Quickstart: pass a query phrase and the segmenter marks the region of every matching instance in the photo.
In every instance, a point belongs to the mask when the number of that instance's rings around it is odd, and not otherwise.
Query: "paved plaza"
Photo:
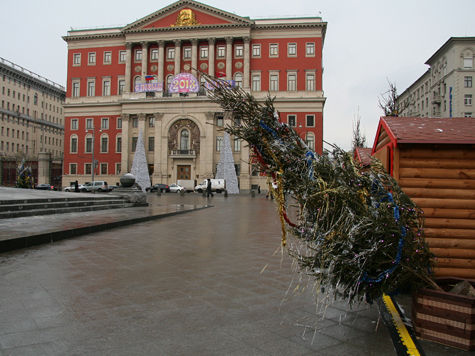
[[[199,194],[148,195],[151,206],[186,205],[204,206],[209,202],[212,207],[160,219],[94,233],[45,245],[0,254],[0,355],[366,355],[396,355],[387,327],[380,320],[378,305],[361,305],[350,309],[342,302],[316,304],[311,284],[297,274],[290,258],[280,250],[281,232],[275,204],[261,195],[225,196],[218,194],[208,201]],[[430,343],[423,343],[427,355],[463,355],[467,353]],[[87,214],[77,213],[76,218],[82,221],[87,220]],[[35,230],[35,218],[31,218],[31,229]],[[112,215],[119,212],[109,211],[102,213]]]

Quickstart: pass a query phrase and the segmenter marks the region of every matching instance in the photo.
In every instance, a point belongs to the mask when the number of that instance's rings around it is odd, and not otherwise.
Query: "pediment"
[[[218,26],[249,25],[253,22],[250,19],[238,16],[192,0],[180,0],[168,6],[130,24],[123,28],[122,31],[129,32],[149,31],[155,29],[173,29],[186,28],[198,26],[210,27]]]

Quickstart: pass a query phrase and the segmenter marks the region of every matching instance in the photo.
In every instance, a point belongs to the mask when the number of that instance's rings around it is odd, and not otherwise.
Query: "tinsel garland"
[[[297,238],[298,244],[288,247],[289,254],[296,259],[301,269],[315,278],[319,285],[332,287],[334,294],[347,299],[349,303],[373,300],[385,293],[413,289],[433,283],[431,278],[432,256],[423,237],[423,213],[400,188],[395,180],[389,175],[378,161],[373,161],[370,168],[364,169],[354,162],[350,154],[337,147],[318,155],[309,148],[292,128],[280,122],[271,97],[267,97],[262,103],[240,88],[231,88],[205,76],[213,89],[208,91],[208,96],[240,121],[240,125],[228,125],[223,129],[230,134],[248,142],[260,171],[276,184],[276,189],[269,184],[277,203],[282,227],[282,246],[287,245],[286,231]],[[295,221],[290,221],[288,213],[292,203],[297,209]]]

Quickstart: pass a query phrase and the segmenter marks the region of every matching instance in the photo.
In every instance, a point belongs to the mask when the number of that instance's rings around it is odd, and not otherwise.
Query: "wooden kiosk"
[[[425,236],[429,246],[436,257],[435,277],[449,276],[475,280],[475,118],[441,118],[381,117],[371,154],[380,160],[406,193],[425,213]]]

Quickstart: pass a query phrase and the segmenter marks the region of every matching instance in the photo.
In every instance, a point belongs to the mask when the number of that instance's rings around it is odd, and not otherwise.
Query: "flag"
[[[145,78],[146,81],[149,81],[154,79],[154,76],[152,75],[146,75]]]
[[[217,77],[225,77],[226,75],[226,73],[222,72],[217,72]]]

